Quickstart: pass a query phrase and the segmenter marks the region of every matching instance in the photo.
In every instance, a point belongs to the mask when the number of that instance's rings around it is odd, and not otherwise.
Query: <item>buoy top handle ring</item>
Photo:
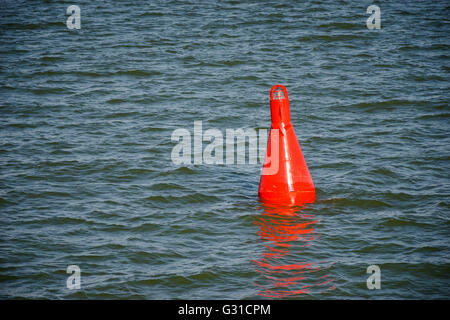
[[[272,128],[276,128],[283,123],[288,124],[290,123],[290,119],[289,102],[287,89],[283,85],[277,84],[271,88],[270,95],[271,116],[272,122]]]
[[[284,99],[288,100],[288,94],[287,90],[283,85],[279,84],[277,84],[271,88],[270,95],[270,99],[271,101],[276,100],[284,100]]]

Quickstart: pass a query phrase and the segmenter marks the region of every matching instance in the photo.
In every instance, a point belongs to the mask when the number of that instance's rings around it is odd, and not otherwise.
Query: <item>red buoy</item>
[[[272,87],[270,94],[270,104],[272,121],[269,136],[265,161],[262,171],[259,188],[259,197],[265,202],[284,205],[299,205],[314,202],[316,197],[315,192],[315,187],[293,128],[290,117],[289,103],[287,89],[283,86],[278,84]]]

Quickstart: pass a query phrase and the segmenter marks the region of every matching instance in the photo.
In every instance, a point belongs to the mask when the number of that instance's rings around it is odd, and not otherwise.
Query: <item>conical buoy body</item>
[[[300,205],[313,202],[316,198],[315,187],[293,128],[290,117],[288,93],[285,87],[281,85],[275,85],[270,92],[270,102],[272,123],[268,141],[266,156],[262,171],[259,188],[259,196],[263,202],[285,205]]]

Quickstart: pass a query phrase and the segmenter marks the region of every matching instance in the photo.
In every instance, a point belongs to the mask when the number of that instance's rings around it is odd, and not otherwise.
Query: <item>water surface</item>
[[[445,1],[381,2],[381,30],[366,29],[368,1],[287,2],[240,1],[76,1],[81,9],[81,30],[66,29],[66,9],[72,2],[1,1],[0,12],[0,298],[101,299],[109,298],[166,299],[331,299],[415,299],[450,298],[449,219],[449,33],[449,4]],[[266,128],[270,125],[269,89],[279,82],[289,89],[292,121],[317,189],[318,201],[302,208],[269,208],[258,202],[257,193],[261,165],[173,165],[170,155],[175,143],[169,138],[177,127],[193,131],[193,121],[203,121],[203,129]],[[81,268],[81,290],[66,289],[66,268],[73,263]],[[375,264],[381,268],[381,290],[368,290],[366,268]]]

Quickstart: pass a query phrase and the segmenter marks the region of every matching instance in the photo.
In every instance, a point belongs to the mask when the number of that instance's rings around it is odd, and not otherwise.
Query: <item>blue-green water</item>
[[[450,180],[449,83],[450,8],[447,1],[381,1],[381,30],[369,30],[366,26],[368,1],[271,1],[100,1],[53,2],[47,1],[2,1],[0,5],[0,298],[40,298],[251,299],[255,298],[344,299],[413,299],[450,298],[449,213]],[[270,125],[269,89],[279,82],[289,89],[292,121],[317,189],[318,201],[304,208],[286,209],[263,207],[257,196],[261,164],[176,166],[171,162],[172,132],[180,127],[193,131],[193,121],[203,121],[203,129],[266,128]],[[74,3],[81,7],[81,30],[66,28],[66,8]],[[66,289],[67,267],[74,264],[81,268],[81,290]],[[369,290],[366,285],[368,265],[378,265],[381,270],[381,290]]]

